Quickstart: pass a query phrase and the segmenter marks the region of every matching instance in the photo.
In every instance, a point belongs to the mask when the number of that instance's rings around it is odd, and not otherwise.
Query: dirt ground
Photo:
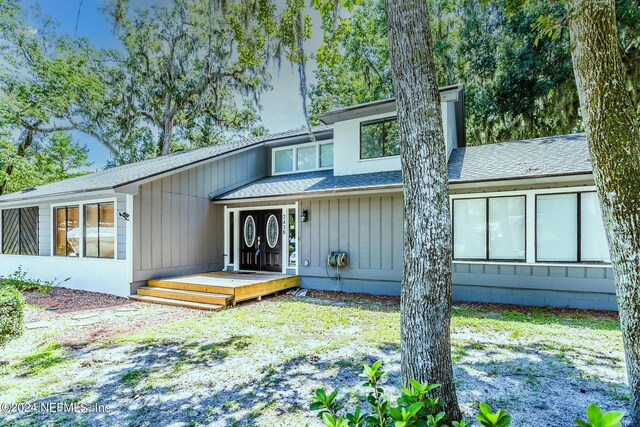
[[[102,294],[56,288],[49,294],[28,293],[27,328],[23,336],[0,350],[0,405],[59,403],[88,405],[91,410],[51,412],[13,410],[0,412],[0,425],[175,426],[287,426],[322,425],[307,408],[316,388],[339,389],[346,403],[353,406],[364,392],[359,376],[363,364],[381,359],[388,374],[383,386],[393,398],[399,391],[399,298],[356,294],[310,291],[305,298],[286,295],[251,302],[217,313],[142,303]],[[607,410],[625,410],[628,403],[621,338],[616,313],[480,304],[455,304],[452,321],[452,357],[459,400],[467,421],[472,421],[479,402],[484,401],[513,415],[513,427],[571,426],[592,401]],[[92,410],[95,404],[110,408],[108,413]]]

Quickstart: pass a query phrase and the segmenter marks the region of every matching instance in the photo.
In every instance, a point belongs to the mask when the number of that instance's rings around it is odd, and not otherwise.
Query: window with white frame
[[[333,168],[333,143],[314,143],[273,149],[272,160],[272,174],[280,174],[296,172],[302,172],[320,169]]]
[[[462,260],[526,261],[526,196],[506,196],[504,197],[457,199],[453,200],[453,226],[454,258]]]
[[[536,261],[543,262],[610,262],[608,246],[598,200],[595,192],[582,192],[580,193],[548,194],[536,196]]]

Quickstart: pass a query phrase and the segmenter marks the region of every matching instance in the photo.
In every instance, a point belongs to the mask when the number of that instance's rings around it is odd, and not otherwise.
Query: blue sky
[[[112,33],[112,28],[99,10],[103,4],[103,0],[22,0],[24,10],[29,10],[33,5],[39,3],[43,13],[55,19],[59,24],[59,32],[68,34],[75,35],[77,21],[77,35],[89,38],[96,47],[103,48],[120,48],[120,43]],[[262,124],[271,132],[279,132],[299,127],[305,123],[299,94],[297,73],[284,63],[279,73],[274,68],[272,72],[273,78],[272,83],[273,89],[262,96],[261,101],[263,108],[261,112]],[[89,159],[92,163],[90,170],[102,169],[109,159],[109,153],[98,141],[93,138],[78,132],[73,132],[74,138],[89,148]],[[151,4],[167,4],[168,0],[131,0],[131,7],[145,7]],[[319,45],[319,35],[317,29],[308,47],[308,52]],[[307,68],[309,82],[313,82],[313,61]],[[80,19],[76,19],[81,2]],[[317,16],[313,19],[317,23]]]

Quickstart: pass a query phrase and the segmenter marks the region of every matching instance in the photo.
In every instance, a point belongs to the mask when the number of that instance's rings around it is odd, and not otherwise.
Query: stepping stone
[[[87,319],[93,317],[95,317],[99,314],[94,312],[95,313],[88,313],[71,316],[72,319],[76,320],[80,320]]]
[[[52,323],[53,322],[43,321],[39,321],[37,322],[32,322],[28,323],[25,325],[26,329],[34,329],[45,328],[49,327]]]
[[[98,323],[100,322],[100,319],[88,319],[90,320],[85,320],[77,322],[76,321],[76,325],[81,326],[85,326]]]

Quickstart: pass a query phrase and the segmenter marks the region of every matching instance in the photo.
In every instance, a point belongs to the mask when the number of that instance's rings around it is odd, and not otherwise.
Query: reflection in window
[[[296,209],[289,209],[287,217],[288,219],[287,223],[288,225],[288,263],[289,267],[295,267],[297,254],[296,253],[296,226],[295,228],[296,220]]]
[[[80,249],[81,229],[79,219],[79,206],[66,206],[55,208],[54,216],[55,220],[55,255],[62,256],[78,257]]]
[[[289,149],[285,150],[280,150],[275,152],[274,172],[276,173],[289,172],[293,171],[293,149]]]
[[[394,116],[393,118],[370,122],[361,124],[360,143],[360,159],[367,159],[390,156],[396,156],[400,154],[400,147],[397,124],[397,120]]]
[[[109,258],[113,258],[115,253],[115,234],[114,205],[112,201],[107,203],[101,203],[89,204],[84,206],[84,219],[85,223],[84,234],[84,251],[86,257]]]
[[[297,166],[296,170],[300,171],[311,170],[316,168],[316,146],[309,146],[307,147],[302,147],[297,149]]]
[[[319,160],[320,164],[320,168],[333,167],[334,163],[333,152],[333,144],[324,144],[320,146],[320,158]]]

